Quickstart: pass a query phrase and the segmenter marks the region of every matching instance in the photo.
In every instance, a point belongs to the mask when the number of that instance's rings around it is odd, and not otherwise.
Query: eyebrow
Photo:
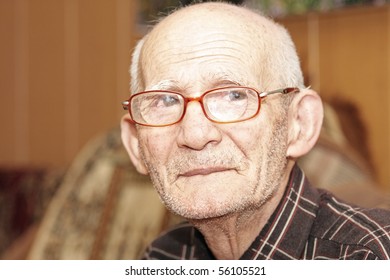
[[[169,79],[160,81],[156,84],[152,85],[149,89],[150,90],[179,90],[183,88],[179,85],[180,83],[179,81],[172,79]]]
[[[225,85],[229,85],[246,86],[248,85],[248,82],[244,81],[243,79],[239,79],[233,75],[226,72],[218,72],[214,73],[210,73],[207,77],[211,82],[211,87],[213,88]]]
[[[242,79],[238,79],[233,75],[226,72],[214,72],[203,75],[202,74],[202,78],[199,82],[206,86],[205,90],[219,87],[232,85],[243,86],[249,86],[248,82],[247,82]],[[148,90],[168,90],[173,91],[184,92],[191,87],[190,84],[184,85],[183,86],[182,82],[174,79],[165,79],[167,80],[162,80],[148,88]]]

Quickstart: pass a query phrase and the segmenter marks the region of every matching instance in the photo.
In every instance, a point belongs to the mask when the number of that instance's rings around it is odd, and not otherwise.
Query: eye
[[[178,96],[172,95],[159,95],[156,101],[156,106],[159,107],[168,107],[180,104],[181,103]]]
[[[247,99],[247,95],[244,91],[234,90],[233,91],[229,91],[228,96],[228,97],[230,101],[238,101]]]

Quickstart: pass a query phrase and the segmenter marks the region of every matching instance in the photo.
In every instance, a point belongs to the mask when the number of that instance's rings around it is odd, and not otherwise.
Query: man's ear
[[[289,126],[288,141],[287,156],[296,159],[308,153],[313,147],[318,139],[321,130],[323,118],[323,107],[321,99],[317,93],[310,89],[302,89],[294,98],[289,110]]]
[[[140,155],[139,144],[138,133],[135,125],[130,118],[131,117],[127,114],[121,118],[121,136],[124,146],[128,153],[133,164],[136,168],[139,173],[147,175],[148,171]]]

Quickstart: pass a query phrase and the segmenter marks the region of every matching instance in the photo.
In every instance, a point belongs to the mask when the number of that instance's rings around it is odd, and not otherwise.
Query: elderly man
[[[149,174],[164,204],[172,211],[188,220],[160,237],[151,244],[144,255],[145,259],[385,259],[390,257],[390,213],[382,210],[366,210],[348,205],[330,194],[312,187],[295,161],[310,150],[317,140],[322,123],[323,112],[321,99],[314,91],[304,87],[298,58],[293,44],[285,29],[268,19],[246,8],[220,3],[203,3],[182,8],[160,21],[139,43],[135,49],[131,68],[132,84],[132,96],[122,104],[130,112],[122,118],[122,139],[133,163],[140,173]]]

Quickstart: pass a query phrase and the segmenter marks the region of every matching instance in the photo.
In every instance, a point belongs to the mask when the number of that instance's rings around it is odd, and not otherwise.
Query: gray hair
[[[143,45],[145,41],[145,37],[138,41],[134,50],[132,54],[132,58],[130,68],[129,70],[130,74],[131,81],[130,82],[130,86],[131,94],[133,94],[143,90],[142,83],[143,85],[142,73],[140,65],[141,65],[140,60],[141,52]]]

